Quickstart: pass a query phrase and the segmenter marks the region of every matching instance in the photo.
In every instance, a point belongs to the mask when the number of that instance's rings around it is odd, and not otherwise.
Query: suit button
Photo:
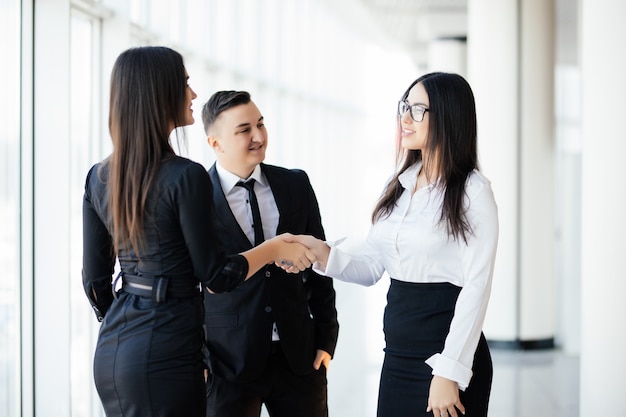
[[[271,306],[267,306],[264,308],[265,312],[270,313],[272,311],[272,307]]]
[[[270,271],[266,271],[265,273],[265,277],[270,277],[271,275]]]

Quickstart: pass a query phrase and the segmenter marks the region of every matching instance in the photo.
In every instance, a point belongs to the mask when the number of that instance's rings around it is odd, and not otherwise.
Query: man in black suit
[[[205,301],[209,376],[207,382],[207,417],[258,417],[263,403],[273,417],[320,417],[328,415],[326,370],[335,349],[339,330],[332,279],[318,275],[309,269],[297,275],[289,274],[271,264],[229,293],[206,294]],[[216,211],[214,226],[228,253],[238,253],[280,233],[308,234],[325,239],[317,200],[307,175],[304,171],[263,164],[268,141],[263,116],[246,91],[221,91],[214,94],[203,107],[202,117],[209,144],[215,152],[217,161],[208,171],[214,186],[213,195]]]

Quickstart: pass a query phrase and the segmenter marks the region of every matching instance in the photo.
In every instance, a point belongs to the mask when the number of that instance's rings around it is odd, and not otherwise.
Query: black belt
[[[201,292],[199,284],[190,279],[181,278],[173,279],[166,277],[159,276],[153,277],[145,277],[132,275],[121,273],[123,291],[129,293],[144,297],[152,298],[157,303],[165,302],[169,298],[185,298],[199,296]]]

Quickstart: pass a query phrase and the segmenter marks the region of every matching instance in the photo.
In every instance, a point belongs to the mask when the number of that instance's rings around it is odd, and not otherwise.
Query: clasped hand
[[[323,265],[325,265],[328,255],[328,248],[324,242],[310,235],[294,235],[289,233],[285,233],[279,236],[284,242],[290,245],[296,245],[300,248],[305,248],[304,254],[310,263],[304,269],[314,262],[319,262]],[[290,273],[297,273],[303,270],[301,267],[302,263],[296,263],[290,260],[292,258],[284,257],[275,263],[277,266]]]
[[[285,233],[276,237],[280,242],[280,259],[274,261],[275,265],[291,273],[298,273],[303,271],[312,265],[316,260],[315,254],[305,245],[298,240],[297,237],[289,233]]]

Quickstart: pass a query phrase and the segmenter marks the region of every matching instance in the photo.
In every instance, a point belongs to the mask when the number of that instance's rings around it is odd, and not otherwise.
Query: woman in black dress
[[[275,260],[288,259],[301,270],[311,265],[304,246],[284,243],[278,236],[245,253],[227,256],[219,244],[209,221],[213,214],[211,181],[202,165],[175,155],[169,139],[173,129],[194,123],[191,105],[196,95],[188,84],[188,77],[180,54],[166,47],[142,47],[127,50],[117,58],[111,78],[109,127],[113,143],[113,153],[89,171],[86,181],[83,205],[83,282],[86,293],[98,318],[102,323],[95,352],[94,371],[96,386],[107,416],[142,417],[205,417],[205,400],[202,326],[203,322],[202,286],[213,292],[229,291],[267,263]],[[112,281],[116,258],[122,272]]]

